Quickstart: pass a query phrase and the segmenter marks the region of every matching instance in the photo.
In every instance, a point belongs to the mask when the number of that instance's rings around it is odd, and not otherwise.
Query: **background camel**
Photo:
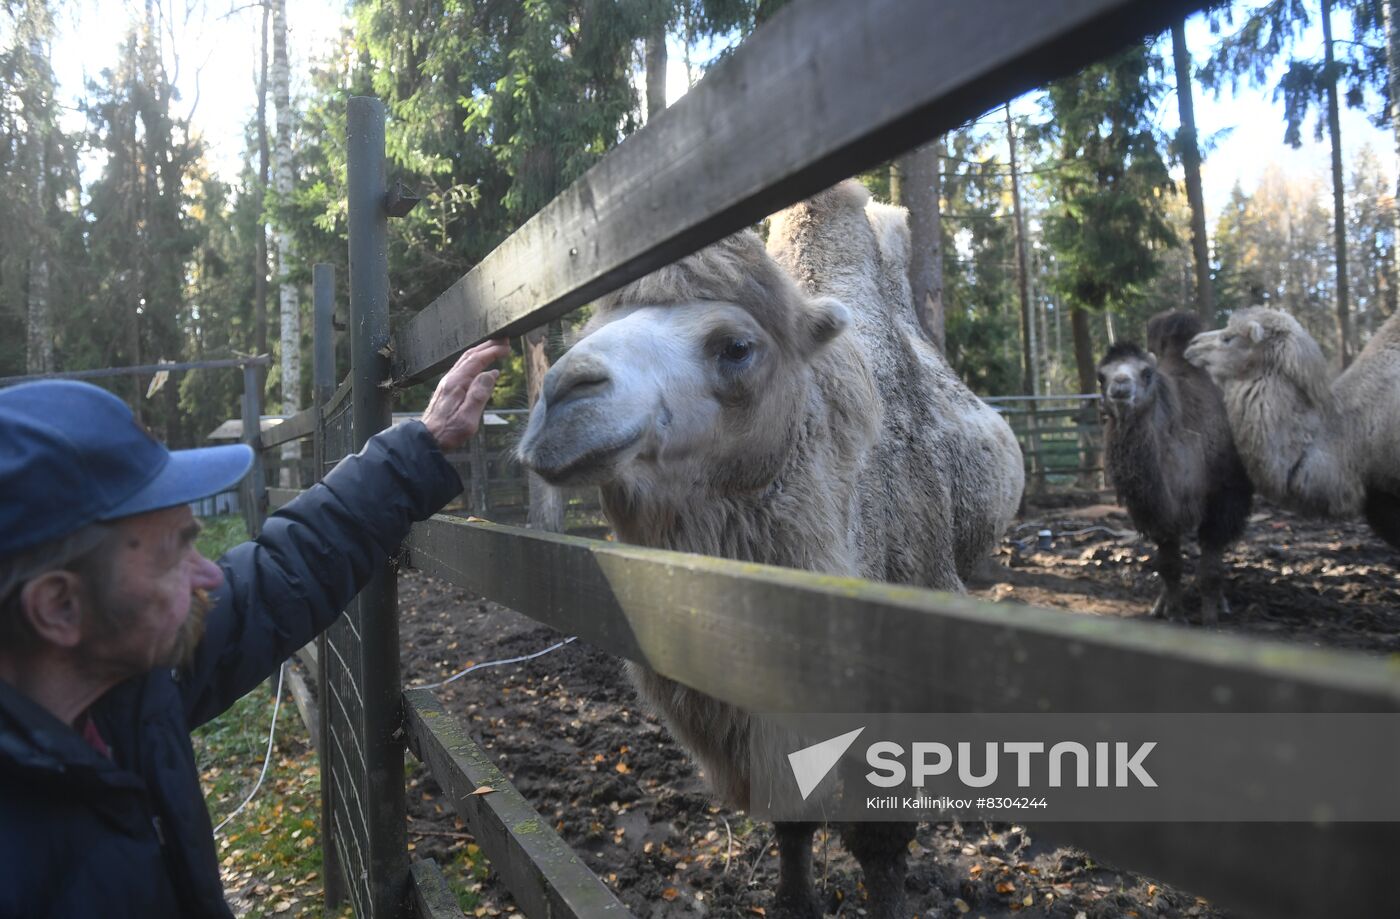
[[[650,275],[603,301],[579,342],[550,370],[519,450],[522,462],[554,484],[597,483],[608,519],[622,541],[813,570],[961,590],[963,573],[992,548],[1016,510],[1023,484],[1022,457],[1008,425],[969,392],[916,330],[907,280],[908,237],[904,211],[871,205],[861,186],[848,182],[776,217],[770,258],[756,235],[745,231]],[[747,713],[631,664],[637,689],[699,761],[717,792],[733,807],[748,806],[751,731],[766,729]],[[846,844],[862,865],[876,916],[902,916],[904,856],[913,826],[860,823],[844,833]],[[780,874],[776,914],[808,918],[822,914],[810,880],[813,824],[779,824]],[[801,292],[778,262],[792,268],[808,290]]]
[[[1193,314],[1176,310],[1152,317],[1147,328],[1150,353],[1131,341],[1114,343],[1098,366],[1098,379],[1107,416],[1105,439],[1107,472],[1136,527],[1157,544],[1156,566],[1164,587],[1151,615],[1185,619],[1181,595],[1181,545],[1183,538],[1195,534],[1201,546],[1200,577],[1202,622],[1214,625],[1226,603],[1223,596],[1223,551],[1243,534],[1254,491],[1235,447],[1221,394],[1205,372],[1185,362],[1184,351],[1193,336],[1201,331],[1199,319]]]
[[[1311,515],[1346,517],[1364,513],[1375,532],[1393,546],[1400,547],[1400,313],[1390,317],[1347,370],[1335,378],[1318,345],[1293,317],[1273,309],[1251,308],[1232,315],[1225,329],[1197,335],[1185,355],[1190,362],[1208,371],[1222,389],[1235,440],[1255,487],[1283,506]]]

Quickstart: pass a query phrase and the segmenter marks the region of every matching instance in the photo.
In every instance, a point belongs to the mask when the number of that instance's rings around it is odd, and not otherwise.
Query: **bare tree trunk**
[[[660,22],[645,39],[646,97],[648,122],[666,107],[666,74],[667,66],[666,23]]]
[[[891,202],[908,209],[911,248],[909,271],[913,306],[917,323],[926,336],[940,351],[944,350],[945,326],[944,317],[941,236],[940,181],[939,166],[943,143],[941,139],[909,152],[892,163],[890,169]]]
[[[1080,394],[1090,394],[1096,391],[1096,365],[1092,342],[1088,313],[1083,309],[1076,307],[1071,309],[1071,327]],[[1099,453],[1096,445],[1088,434],[1080,433],[1080,445],[1084,468],[1092,468],[1099,465]],[[1094,426],[1096,410],[1092,402],[1086,402],[1078,419],[1080,426],[1086,430]],[[1085,472],[1080,474],[1080,484],[1084,487],[1098,487],[1092,473]]]
[[[1390,123],[1394,134],[1397,156],[1400,157],[1400,4],[1395,0],[1386,0],[1384,6],[1385,28],[1387,39],[1387,52],[1390,116]],[[1400,172],[1397,172],[1394,201],[1392,209],[1394,231],[1392,252],[1394,260],[1391,284],[1392,288],[1400,287]],[[1397,298],[1397,307],[1400,308],[1400,298]]]
[[[1179,138],[1191,217],[1192,246],[1196,272],[1196,309],[1204,325],[1209,328],[1214,325],[1215,313],[1210,275],[1209,250],[1200,168],[1201,164],[1194,113],[1193,90],[1190,57],[1184,30],[1184,20],[1179,20],[1172,25],[1172,40],[1176,75],[1178,106],[1181,124]]]
[[[1016,254],[1016,274],[1021,313],[1023,388],[1027,394],[1038,395],[1036,367],[1036,329],[1032,319],[1029,292],[1029,276],[1025,235],[1020,193],[1016,138],[1009,103],[1004,106],[1009,154]]]
[[[256,209],[259,216],[253,268],[254,286],[253,319],[254,329],[253,350],[258,355],[266,354],[268,349],[267,322],[268,277],[267,227],[262,217],[270,171],[270,157],[266,116],[269,63],[268,46],[270,9],[264,2],[262,12],[262,36],[258,93],[257,122],[259,158],[259,180],[255,192]],[[261,403],[265,395],[267,367],[259,366],[255,371]]]
[[[551,486],[531,470],[527,475],[527,484],[529,500],[528,523],[531,528],[552,532],[563,532],[565,528],[564,492]],[[542,389],[544,379],[550,366],[546,350],[547,338],[547,327],[540,327],[526,334],[523,339],[528,405],[533,409]]]
[[[1350,343],[1349,293],[1348,288],[1344,188],[1337,87],[1337,73],[1334,60],[1330,19],[1333,0],[1321,0],[1325,61],[1325,75],[1328,103],[1328,123],[1330,132],[1334,207],[1334,229],[1337,287],[1336,325],[1338,341],[1338,357],[1341,367],[1347,367],[1351,358]]]
[[[47,184],[47,137],[30,137],[30,143],[38,146],[33,199],[31,213],[36,223],[35,229],[30,238],[31,248],[28,267],[26,372],[31,374],[55,371],[52,322],[49,293],[50,287],[46,194]]]
[[[281,361],[281,411],[288,416],[299,411],[301,374],[299,298],[296,286],[288,280],[293,257],[290,233],[280,225],[274,233],[279,284]],[[279,200],[288,200],[292,193],[290,81],[286,29],[286,0],[273,0],[273,46],[272,79],[276,116],[275,187]],[[282,446],[283,465],[280,480],[284,488],[292,486],[292,464],[299,460],[301,446],[298,440]]]
[[[1034,313],[1039,322],[1039,347],[1037,371],[1041,382],[1040,392],[1047,392],[1051,389],[1050,378],[1050,368],[1051,364],[1049,323],[1047,306],[1042,296],[1035,294],[1034,281],[1039,275],[1038,259],[1033,251],[1030,256],[1031,301]]]

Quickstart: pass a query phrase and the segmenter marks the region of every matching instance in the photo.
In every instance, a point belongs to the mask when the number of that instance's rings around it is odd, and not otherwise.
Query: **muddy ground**
[[[579,641],[527,663],[478,671],[437,691],[446,708],[465,721],[523,793],[639,917],[762,916],[770,911],[778,861],[770,827],[711,804],[703,779],[654,718],[642,711],[616,660]],[[1318,523],[1259,505],[1244,542],[1228,556],[1234,574],[1226,593],[1234,612],[1218,628],[1314,645],[1400,653],[1400,554],[1378,542],[1363,525]],[[1224,915],[1202,899],[1138,875],[1099,864],[1080,851],[1053,847],[1019,825],[922,825],[911,854],[907,889],[911,916],[1171,917]],[[1085,494],[1030,509],[972,592],[984,598],[1064,608],[1092,615],[1144,617],[1157,590],[1150,552],[1110,496]],[[437,681],[471,663],[517,656],[550,646],[562,637],[525,617],[412,571],[400,579],[405,684]],[[419,766],[410,788],[410,835],[415,855],[447,861],[470,841],[430,776]],[[855,863],[819,830],[814,861],[821,895],[831,916],[861,916],[865,898]],[[483,915],[510,912],[511,900],[490,873],[482,883]],[[1052,549],[1035,548],[1037,530],[1055,531]]]

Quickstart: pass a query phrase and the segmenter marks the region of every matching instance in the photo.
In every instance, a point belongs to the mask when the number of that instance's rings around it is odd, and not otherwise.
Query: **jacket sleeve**
[[[422,423],[413,420],[373,436],[359,454],[345,458],[323,480],[269,517],[259,538],[235,547],[219,560],[226,581],[215,593],[204,636],[188,671],[180,675],[187,721],[191,728],[214,718],[275,671],[278,664],[329,626],[368,580],[375,564],[391,556],[414,522],[427,518],[462,490],[462,483]]]

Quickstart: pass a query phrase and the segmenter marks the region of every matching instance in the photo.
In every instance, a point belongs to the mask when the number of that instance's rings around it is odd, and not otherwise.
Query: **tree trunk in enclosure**
[[[1387,40],[1387,51],[1390,121],[1395,140],[1397,157],[1400,157],[1400,4],[1395,0],[1386,0],[1384,7],[1385,28]],[[1394,203],[1392,209],[1394,228],[1392,253],[1395,262],[1392,277],[1392,285],[1400,288],[1400,171],[1397,171]],[[1397,297],[1397,307],[1400,307],[1400,297]]]
[[[666,45],[666,23],[660,22],[645,39],[646,98],[647,108],[647,120],[649,121],[667,107],[666,92],[667,50]]]
[[[269,8],[265,2],[262,9],[261,47],[257,115],[259,166],[259,178],[255,193],[255,207],[258,217],[253,270],[254,286],[253,318],[254,322],[253,352],[258,355],[266,354],[268,350],[267,321],[267,262],[267,226],[262,217],[270,171],[270,158],[266,114],[268,71]],[[263,365],[254,369],[261,403],[265,397],[267,369]]]
[[[28,268],[26,373],[32,374],[53,372],[54,368],[53,335],[49,294],[49,266],[47,214],[45,203],[47,159],[47,137],[30,138],[30,143],[38,145],[38,153],[31,215],[35,221],[36,231],[30,235],[31,249]]]
[[[1350,326],[1347,266],[1345,207],[1336,70],[1333,52],[1330,18],[1333,0],[1322,0],[1322,26],[1323,30],[1329,130],[1331,142],[1337,296],[1336,315],[1339,365],[1344,368],[1350,364]]]
[[[301,373],[299,300],[296,286],[289,279],[293,258],[290,232],[280,225],[275,234],[276,266],[279,283],[281,368],[281,412],[287,416],[300,410],[300,391]],[[287,201],[292,193],[291,135],[292,123],[290,104],[286,16],[286,0],[273,0],[273,46],[272,79],[276,118],[275,187],[279,203]],[[283,487],[294,487],[292,471],[300,457],[301,443],[294,441],[282,447],[281,456],[283,464],[279,479]]]
[[[1201,163],[1194,114],[1193,91],[1189,50],[1186,41],[1183,18],[1172,25],[1172,39],[1180,120],[1179,142],[1184,169],[1191,220],[1192,247],[1196,274],[1196,310],[1206,328],[1214,327],[1215,313],[1210,273],[1209,252],[1200,168]]]
[[[1090,329],[1089,313],[1077,307],[1071,309],[1071,327],[1080,394],[1090,394],[1096,392],[1096,363]],[[1099,466],[1099,455],[1097,447],[1089,433],[1080,433],[1080,442],[1082,465],[1087,468]],[[1093,427],[1097,422],[1097,409],[1092,401],[1086,401],[1078,419],[1079,426],[1086,428]],[[1099,484],[1092,473],[1084,472],[1080,474],[1080,487],[1096,488]]]
[[[565,527],[565,512],[564,491],[549,485],[533,471],[527,471],[528,507],[528,525],[532,528],[550,532],[563,532]],[[544,379],[550,367],[546,349],[548,336],[546,327],[539,327],[523,337],[528,404],[532,410],[542,389]]]
[[[1026,394],[1034,395],[1038,394],[1036,367],[1036,328],[1032,318],[1029,291],[1029,275],[1024,225],[1021,205],[1016,138],[1009,103],[1004,106],[1009,156],[1016,257],[1016,273],[1020,310],[1022,343],[1023,389]]]
[[[912,298],[917,322],[927,337],[940,351],[944,350],[945,340],[941,236],[940,182],[939,167],[943,144],[942,138],[901,156],[891,167],[891,201],[909,210],[910,250],[909,270]]]

